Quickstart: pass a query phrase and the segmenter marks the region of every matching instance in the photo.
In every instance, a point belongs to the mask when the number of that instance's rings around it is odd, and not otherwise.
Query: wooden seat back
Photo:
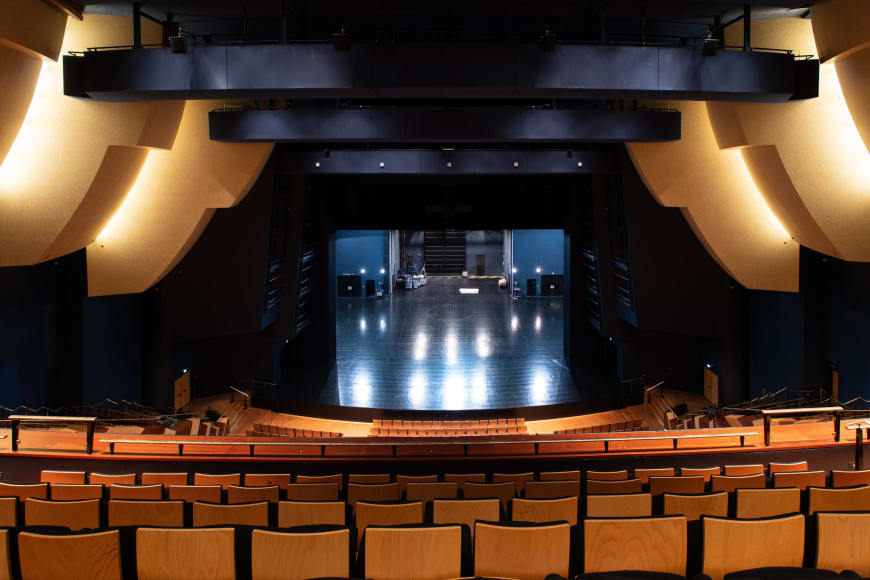
[[[843,471],[841,470],[831,470],[831,483],[832,487],[850,487],[858,485],[870,485],[870,470]]]
[[[169,527],[182,527],[184,523],[184,501],[174,500],[165,501],[161,500],[153,501],[131,500],[109,500],[108,505],[108,526],[146,526]]]
[[[469,526],[473,538],[475,521],[500,521],[500,501],[496,499],[435,499],[433,503],[433,524],[465,524]]]
[[[218,485],[226,490],[231,485],[239,486],[241,483],[241,473],[221,474],[216,474],[194,473],[194,485]]]
[[[280,488],[286,488],[291,482],[291,474],[273,474],[247,473],[244,476],[244,485],[250,487],[278,486]]]
[[[760,464],[747,464],[743,465],[724,465],[724,475],[729,476],[742,476],[764,474],[764,465]]]
[[[581,479],[581,472],[577,469],[572,471],[542,472],[539,473],[539,481],[572,481]]]
[[[839,572],[850,570],[862,577],[870,576],[870,552],[867,548],[870,543],[870,513],[818,513],[817,518],[817,548],[816,567]]]
[[[472,499],[491,498],[498,498],[501,502],[506,512],[511,500],[515,497],[516,491],[516,484],[513,482],[489,483],[484,483],[466,482],[464,489],[464,497]]]
[[[652,506],[651,493],[632,493],[630,494],[602,495],[589,495],[586,499],[586,517],[591,518],[616,517],[651,517]]]
[[[12,576],[11,565],[10,542],[9,541],[9,530],[0,530],[0,580],[11,580]],[[18,498],[10,498],[14,500]]]
[[[102,499],[103,495],[103,486],[98,484],[91,485],[89,484],[52,484],[50,489],[51,493],[51,499],[63,501],[93,499]]]
[[[251,540],[252,580],[271,580],[278,578],[289,580],[304,580],[310,578],[324,578],[328,577],[343,578],[350,576],[349,552],[350,531],[345,529],[320,532],[289,533],[260,530],[253,530]]]
[[[681,515],[655,518],[590,519],[584,520],[584,571],[588,573],[627,570],[640,570],[685,575],[686,571],[687,545],[687,519]]]
[[[396,482],[399,486],[400,494],[406,491],[407,485],[409,483],[438,483],[438,475],[423,475],[419,476],[403,475],[396,475]]]
[[[367,531],[365,543],[365,577],[377,580],[388,579],[438,580],[446,578],[456,578],[461,576],[461,528],[457,526],[435,526],[431,527],[397,528],[372,528]]]
[[[22,579],[62,578],[71,579],[121,580],[122,576],[121,564],[120,533],[117,529],[94,533],[67,535],[51,535],[22,532],[18,534],[18,552]]]
[[[683,515],[689,521],[699,520],[704,515],[720,517],[728,517],[728,495],[726,491],[708,494],[680,494],[664,493],[663,497],[664,515]]]
[[[320,475],[316,476],[308,475],[296,475],[296,484],[305,484],[334,483],[338,485],[339,491],[344,489],[343,474],[335,474],[333,475]]]
[[[38,499],[47,499],[49,491],[49,483],[27,484],[20,484],[0,483],[0,497],[15,497],[22,501],[30,497]]]
[[[197,502],[193,502],[193,527],[223,525],[268,526],[269,504],[266,500],[262,502],[243,504],[226,505]]]
[[[627,479],[625,480],[588,480],[586,489],[587,495],[594,495],[603,494],[607,495],[633,493],[641,493],[643,485],[640,479]]]
[[[531,499],[552,499],[572,496],[575,497],[580,497],[580,479],[572,481],[563,480],[549,481],[530,481],[526,483],[524,497]]]
[[[250,503],[264,501],[275,503],[279,502],[279,488],[277,485],[261,487],[248,487],[231,485],[227,489],[227,504]]]
[[[764,474],[755,474],[753,475],[734,476],[724,475],[718,476],[714,474],[711,478],[711,489],[715,492],[721,491],[732,492],[738,489],[757,489],[766,487],[766,480]]]
[[[566,578],[569,574],[570,526],[566,523],[545,525],[511,526],[485,522],[477,522],[474,543],[474,572],[476,576],[487,576],[507,578],[543,578],[550,574],[556,574]]]
[[[138,580],[181,580],[191,578],[207,580],[235,580],[235,532],[233,528],[211,528],[207,529],[139,528],[136,532],[136,555]]]
[[[341,501],[281,501],[278,505],[278,526],[283,528],[310,525],[346,525],[346,504]]]
[[[703,476],[652,476],[649,480],[649,487],[650,493],[654,496],[660,495],[664,493],[689,494],[702,494],[705,490],[705,482]]]
[[[391,478],[390,474],[348,474],[348,483],[371,484],[386,484],[391,483]]]
[[[719,465],[715,467],[700,468],[684,467],[680,469],[680,476],[703,476],[705,482],[709,482],[712,476],[721,474],[722,469]]]
[[[76,501],[55,501],[27,498],[25,502],[25,526],[57,526],[66,527],[74,531],[85,529],[95,529],[100,527],[100,500],[95,499]]]
[[[847,512],[870,511],[870,484],[851,488],[830,488],[808,487],[808,515],[812,515],[817,512]]]
[[[150,500],[160,500],[163,496],[163,488],[162,484],[144,485],[111,484],[109,487],[109,499]]]
[[[375,484],[369,484],[349,483],[347,491],[347,502],[354,507],[358,501],[398,501],[400,497],[397,483]]]
[[[18,498],[14,497],[2,497],[0,500],[0,526],[7,527],[16,527],[18,519],[17,517],[18,507]],[[2,562],[0,562],[0,568],[2,568]]]
[[[143,485],[147,485],[160,484],[166,487],[173,485],[188,485],[188,474],[179,472],[171,473],[157,473],[143,472],[140,476],[140,483]]]
[[[809,471],[808,465],[808,461],[797,461],[799,462],[781,463],[772,462],[768,464],[768,472],[771,476],[776,473],[791,472],[800,472]]]
[[[522,495],[526,482],[534,480],[534,473],[530,472],[525,473],[516,473],[512,474],[502,473],[493,473],[492,479],[493,483],[497,483],[514,482],[516,487],[516,496],[518,497]]]
[[[801,496],[800,490],[796,488],[781,488],[779,489],[737,489],[736,494],[736,518],[745,519],[771,517],[800,512]]]
[[[634,478],[639,479],[645,484],[649,483],[650,477],[671,477],[675,476],[675,468],[642,468],[634,470]]]
[[[773,475],[773,487],[777,488],[792,487],[796,487],[803,490],[810,486],[821,487],[825,487],[826,483],[826,471],[804,471],[802,472],[778,472]]]
[[[105,474],[91,472],[88,477],[89,484],[98,484],[108,486],[112,484],[117,484],[136,485],[136,473],[120,474]]]
[[[466,473],[464,474],[443,474],[442,480],[446,482],[457,482],[459,490],[464,490],[466,482],[481,483],[486,483],[486,475],[483,473]]]
[[[577,525],[579,497],[572,497],[563,497],[556,499],[528,499],[514,498],[512,505],[512,520],[525,522],[542,523],[560,521],[567,521],[572,526]]]
[[[337,483],[333,482],[326,482],[324,483],[302,483],[288,484],[285,489],[287,500],[312,501],[334,501],[339,499],[339,487]]]
[[[84,471],[68,471],[46,470],[42,470],[40,476],[40,482],[52,484],[85,484],[86,474]]]
[[[767,567],[802,567],[804,552],[804,515],[797,514],[777,518],[746,520],[705,517],[702,519],[703,535],[703,573],[708,575],[713,580],[722,580],[726,574],[736,571]]]
[[[407,483],[406,496],[406,501],[421,501],[425,503],[437,499],[453,499],[458,497],[458,487],[456,482],[417,483],[416,482]]]
[[[378,504],[361,501],[357,505],[356,513],[357,549],[362,541],[364,532],[369,525],[376,525],[387,526],[403,524],[418,524],[423,522],[423,502],[416,502],[389,504]]]
[[[168,492],[168,499],[173,500],[183,500],[187,502],[199,502],[221,503],[221,486],[217,485],[170,485]]]
[[[586,474],[587,480],[604,481],[615,481],[628,479],[628,470],[619,470],[617,471],[587,471]]]

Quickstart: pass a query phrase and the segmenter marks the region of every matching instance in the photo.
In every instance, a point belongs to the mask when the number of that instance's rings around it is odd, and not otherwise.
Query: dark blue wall
[[[801,294],[756,291],[750,293],[750,336],[749,381],[750,396],[754,397],[766,392],[775,391],[782,387],[798,388],[803,386],[804,322],[804,302]]]
[[[386,249],[385,245],[388,239],[389,230],[337,230],[335,236],[335,275],[360,274],[362,278],[363,295],[365,295],[365,279],[373,279],[377,282],[385,282],[387,274],[380,274],[381,269],[386,269],[389,265],[385,263]],[[365,273],[361,275],[361,269],[365,269]]]
[[[514,286],[519,285],[523,294],[526,294],[528,278],[536,278],[539,296],[541,285],[541,274],[564,274],[564,264],[565,256],[564,247],[565,237],[564,230],[558,229],[521,229],[513,231],[513,268],[517,268],[514,277]],[[542,268],[540,274],[535,271],[538,267]]]
[[[476,274],[476,255],[484,255],[485,269],[484,275],[490,276],[504,274],[503,260],[504,244],[504,230],[468,230],[466,234],[466,269],[470,275]]]

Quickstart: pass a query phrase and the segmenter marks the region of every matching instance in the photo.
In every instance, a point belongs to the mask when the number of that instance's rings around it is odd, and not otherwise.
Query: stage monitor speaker
[[[537,296],[537,279],[533,278],[527,280],[527,296]]]
[[[338,293],[339,297],[362,297],[362,281],[360,275],[338,275]]]
[[[562,296],[564,293],[564,275],[541,275],[541,296]]]
[[[375,288],[375,280],[371,279],[367,279],[365,282],[365,296],[369,297],[370,296],[374,296],[376,291]]]

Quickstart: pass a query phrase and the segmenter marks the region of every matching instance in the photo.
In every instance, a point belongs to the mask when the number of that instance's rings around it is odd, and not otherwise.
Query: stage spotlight
[[[342,27],[339,32],[333,34],[334,44],[336,51],[350,51],[351,43],[351,39],[349,34],[345,32],[344,28]]]
[[[540,274],[542,270],[541,267],[537,267],[536,269],[536,273]]]
[[[555,47],[556,39],[555,35],[550,32],[548,27],[540,38],[540,44],[541,50],[546,52],[550,52],[554,51]]]
[[[361,268],[360,271],[361,274],[365,274],[366,272],[365,268]]]
[[[385,269],[383,268],[380,269],[380,274],[385,274]]]

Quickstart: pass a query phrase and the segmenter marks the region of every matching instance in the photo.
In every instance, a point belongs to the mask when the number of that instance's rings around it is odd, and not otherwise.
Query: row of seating
[[[252,429],[246,430],[246,436],[265,437],[284,437],[307,438],[334,438],[343,437],[342,433],[327,431],[323,431],[303,429],[299,429],[277,425],[254,423]]]
[[[374,429],[432,430],[465,430],[488,429],[503,429],[517,427],[526,427],[524,418],[503,418],[501,419],[467,420],[460,421],[442,420],[432,420],[374,419],[372,423]]]
[[[59,577],[117,579],[134,564],[139,580],[185,578],[231,579],[241,575],[256,578],[347,578],[353,573],[373,580],[405,578],[438,580],[466,575],[533,580],[553,574],[563,578],[580,569],[586,574],[638,570],[681,576],[690,574],[689,531],[685,516],[591,519],[584,521],[581,540],[573,541],[569,522],[521,523],[473,522],[473,541],[469,527],[463,524],[369,526],[364,535],[354,564],[352,530],[341,526],[303,527],[280,529],[219,526],[191,529],[142,527],[109,529],[86,533],[43,533],[29,529],[0,529],[0,578],[13,576],[9,547],[17,545],[17,571],[24,580]],[[815,516],[815,551],[811,562],[805,562],[805,516],[798,514],[755,520],[702,517],[700,554],[690,554],[701,562],[700,571],[712,580],[721,580],[729,573],[751,569],[759,577],[765,577],[762,568],[799,568],[807,564],[836,573],[849,570],[865,576],[870,574],[870,514],[823,513]],[[134,535],[134,555],[125,550],[124,533]],[[813,571],[796,571],[795,578],[814,576]]]
[[[514,435],[523,435],[528,433],[526,425],[519,427],[497,428],[487,427],[489,428],[468,429],[435,429],[431,430],[401,429],[380,429],[372,428],[369,433],[369,437],[424,437],[428,438],[439,437],[491,436]]]
[[[614,432],[636,431],[645,429],[640,419],[636,419],[631,421],[620,422],[569,429],[557,430],[553,434],[576,434],[591,433]]]

